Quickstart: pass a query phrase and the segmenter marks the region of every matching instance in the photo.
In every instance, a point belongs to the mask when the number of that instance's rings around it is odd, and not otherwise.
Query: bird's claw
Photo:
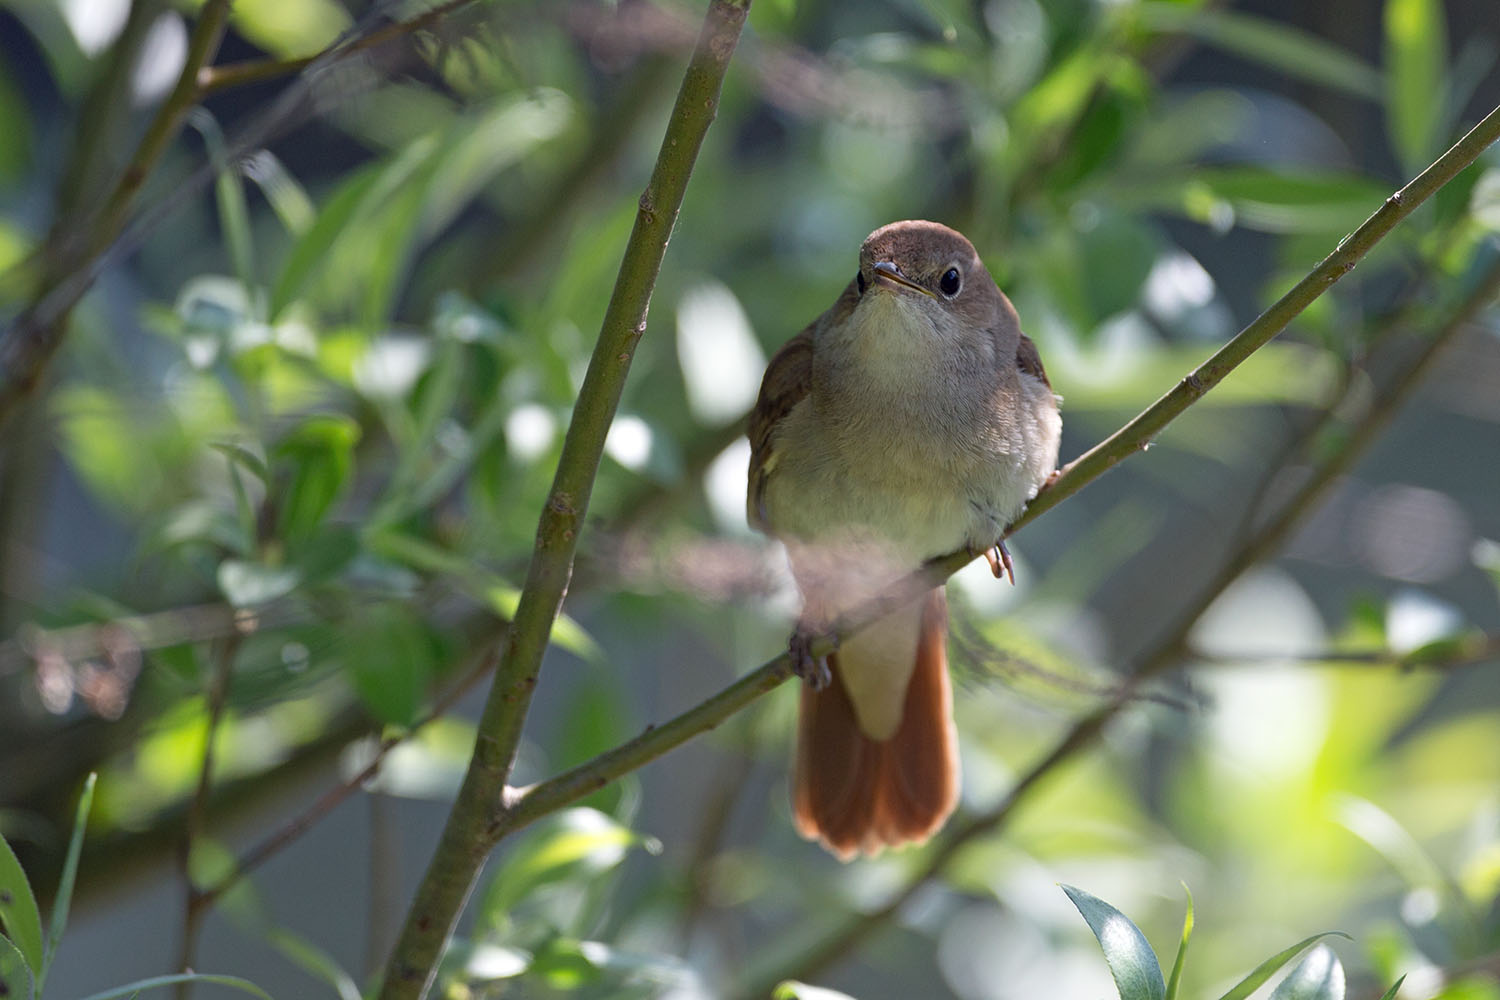
[[[1000,579],[1002,575],[1008,578],[1011,584],[1015,585],[1014,569],[1012,560],[1003,540],[999,540],[993,547],[985,550],[983,554],[989,563],[992,573],[996,579]]]
[[[812,646],[815,640],[822,637],[822,633],[818,633],[799,626],[789,639],[788,650],[794,673],[799,677],[814,691],[822,691],[832,683],[832,675],[826,655],[815,656],[812,652]]]

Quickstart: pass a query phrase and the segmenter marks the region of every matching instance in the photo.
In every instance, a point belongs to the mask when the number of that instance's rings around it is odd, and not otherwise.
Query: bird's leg
[[[818,640],[827,637],[829,633],[802,619],[798,624],[788,642],[788,651],[794,673],[804,681],[814,691],[822,691],[832,683],[832,675],[826,655],[813,656],[812,645]]]
[[[1014,569],[1011,557],[1002,539],[997,541],[994,546],[985,550],[983,554],[989,563],[992,573],[996,579],[1000,579],[1003,575],[1007,577],[1012,585],[1015,585]]]

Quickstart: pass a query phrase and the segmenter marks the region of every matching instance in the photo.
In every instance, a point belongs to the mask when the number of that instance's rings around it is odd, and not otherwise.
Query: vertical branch
[[[179,862],[185,890],[183,928],[178,971],[189,972],[194,961],[198,937],[208,900],[194,883],[192,868],[192,851],[205,829],[208,800],[212,789],[215,743],[226,705],[234,663],[243,638],[237,633],[218,641],[213,673],[206,696],[207,720],[202,758],[196,787],[188,808]],[[179,1000],[186,1000],[192,990],[189,981],[176,985],[175,994]]]
[[[564,443],[555,478],[540,516],[535,545],[519,605],[501,651],[497,672],[480,723],[476,745],[466,776],[387,967],[381,1000],[404,1000],[424,995],[434,978],[442,948],[488,852],[506,831],[506,785],[552,625],[561,607],[603,447],[638,340],[644,334],[650,298],[698,151],[716,112],[722,82],[748,12],[749,0],[713,0],[685,75],[651,177],[639,200],[638,213]]]

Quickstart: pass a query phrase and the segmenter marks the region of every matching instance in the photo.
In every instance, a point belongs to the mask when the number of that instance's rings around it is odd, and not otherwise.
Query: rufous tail
[[[872,856],[885,848],[926,841],[943,823],[956,806],[959,784],[959,761],[946,656],[947,609],[942,588],[929,592],[922,609],[915,666],[908,684],[899,728],[888,740],[873,740],[862,730],[845,686],[839,652],[828,656],[833,682],[821,692],[803,684],[792,792],[793,818],[801,836],[819,841],[844,861],[860,851]]]

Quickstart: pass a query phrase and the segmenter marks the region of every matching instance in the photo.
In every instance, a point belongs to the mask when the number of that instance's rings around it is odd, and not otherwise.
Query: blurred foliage
[[[335,746],[350,777],[380,739],[422,727],[391,756],[369,794],[402,803],[451,797],[475,736],[466,721],[423,722],[513,612],[555,459],[701,5],[495,0],[415,34],[407,61],[357,58],[210,97],[147,185],[143,221],[78,310],[47,384],[0,450],[0,827],[32,871],[62,866],[72,790],[99,771],[80,891],[111,881],[111,851],[176,841],[212,740],[215,785],[228,800]],[[968,233],[1018,308],[1064,404],[1069,459],[1169,388],[1497,101],[1496,24],[1471,5],[1425,0],[1341,0],[1296,14],[1286,5],[1189,0],[758,0],[675,233],[593,499],[589,535],[521,755],[520,782],[578,764],[712,691],[782,646],[795,602],[777,555],[747,537],[740,424],[769,353],[833,301],[865,233],[894,218],[935,217]],[[1008,828],[973,844],[902,915],[832,970],[802,970],[797,956],[830,926],[873,907],[926,862],[924,849],[841,867],[793,835],[781,786],[794,694],[777,694],[683,752],[517,835],[484,878],[442,972],[448,996],[717,996],[768,977],[787,995],[1063,997],[1145,996],[1164,978],[1148,942],[1177,936],[1177,885],[1191,884],[1203,913],[1171,995],[1224,996],[1263,955],[1326,927],[1352,936],[1308,953],[1271,996],[1340,997],[1378,995],[1403,975],[1399,998],[1500,999],[1500,694],[1492,636],[1500,632],[1494,315],[1487,329],[1317,515],[1284,561],[1242,577],[1195,626],[1182,674],[1112,728],[1103,746],[1038,785]],[[1492,152],[1414,216],[1345,281],[1135,460],[1018,536],[1019,589],[1001,591],[982,569],[957,577],[965,808],[985,808],[1165,631],[1260,508],[1349,438],[1396,346],[1432,334],[1498,253],[1500,162]],[[111,177],[180,63],[194,4],[144,3],[149,29],[131,34],[123,0],[0,0],[0,307],[8,318],[25,304],[29,258],[69,216],[63,178]],[[358,943],[286,918],[274,870],[219,898],[238,938],[266,943],[281,965],[208,964],[297,995],[358,995]],[[431,4],[236,2],[221,62],[302,57]],[[198,838],[189,866],[200,889],[234,870],[230,846]],[[0,917],[28,969],[39,967],[40,921],[6,908]],[[84,993],[125,979],[78,954],[55,970]],[[1301,454],[1276,455],[1328,407],[1335,416]],[[121,78],[108,74],[116,36],[137,46]]]

